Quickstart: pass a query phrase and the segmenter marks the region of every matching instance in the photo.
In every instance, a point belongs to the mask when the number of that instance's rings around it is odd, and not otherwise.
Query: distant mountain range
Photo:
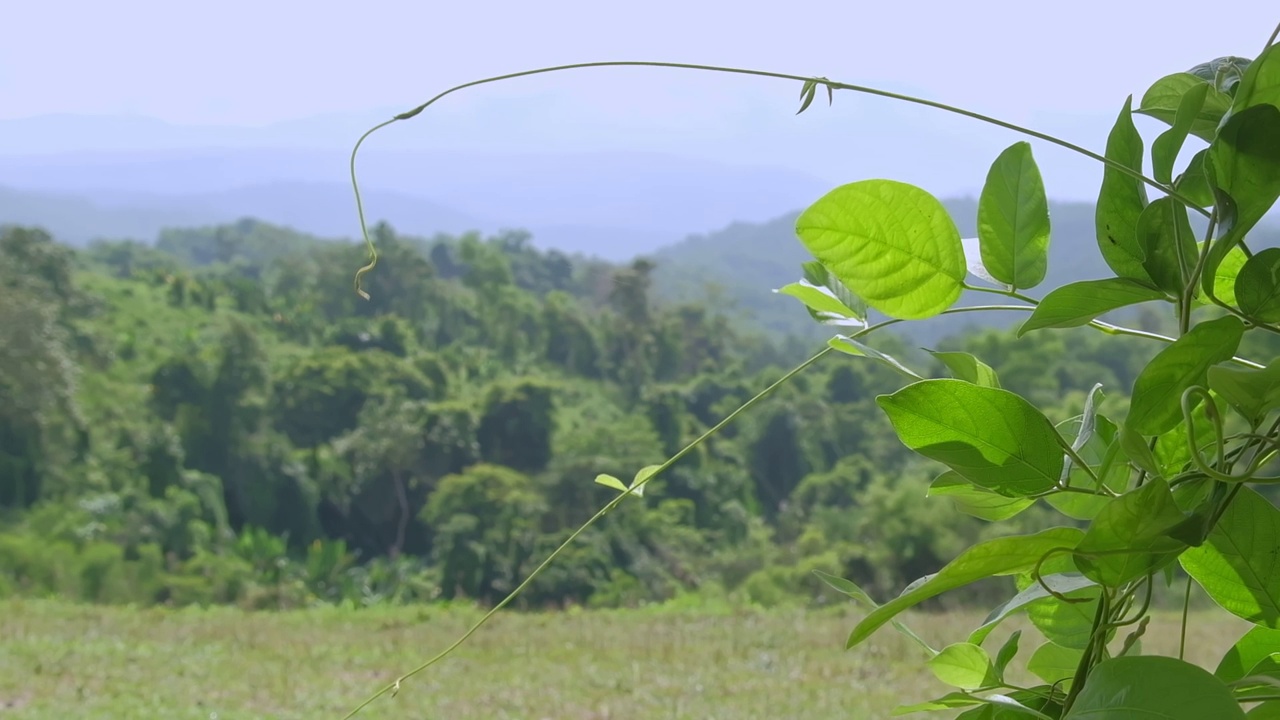
[[[371,150],[358,166],[368,219],[387,220],[400,231],[420,235],[519,228],[532,231],[536,245],[620,260],[657,250],[695,231],[711,231],[737,219],[760,222],[807,203],[829,189],[830,183],[786,169],[728,165],[709,161],[640,153],[494,155],[419,151],[381,153]],[[245,149],[189,150],[17,155],[0,158],[0,220],[44,224],[69,242],[84,243],[96,237],[129,237],[150,241],[164,226],[228,222],[247,215],[323,236],[355,237],[358,229],[345,152],[334,150]]]

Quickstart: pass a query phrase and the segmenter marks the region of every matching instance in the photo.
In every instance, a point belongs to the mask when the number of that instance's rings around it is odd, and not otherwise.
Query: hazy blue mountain
[[[173,196],[150,193],[107,191],[77,195],[0,188],[0,222],[43,226],[64,242],[80,245],[99,238],[154,240],[163,228],[213,225],[250,217],[315,235],[353,238],[359,236],[356,208],[350,188],[340,184],[278,182],[218,192]],[[428,236],[438,232],[459,233],[472,229],[491,230],[492,223],[486,223],[458,211],[403,194],[374,191],[364,197],[371,218],[390,217],[405,231]]]
[[[741,166],[648,153],[490,154],[456,152],[386,152],[371,148],[358,167],[371,221],[385,219],[398,229],[417,234],[524,227],[532,232],[537,245],[620,260],[656,250],[693,232],[709,231],[737,220],[761,222],[820,196],[831,184],[803,174],[776,168]],[[81,198],[63,209],[47,196],[22,219],[51,226],[78,227],[93,225],[80,215],[88,211],[84,201],[111,210],[116,226],[146,230],[156,223],[145,218],[161,216],[207,223],[247,215],[324,236],[355,236],[355,209],[350,190],[346,150],[232,148],[208,150],[178,150],[16,155],[0,158],[0,185],[15,190]],[[101,233],[115,234],[114,226],[102,226]]]

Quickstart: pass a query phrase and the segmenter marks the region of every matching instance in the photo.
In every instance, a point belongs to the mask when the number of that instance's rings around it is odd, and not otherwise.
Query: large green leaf
[[[1046,274],[1050,236],[1050,217],[1044,185],[1029,143],[1022,141],[1014,144],[1001,153],[990,169],[980,196],[978,214],[978,233],[983,264],[992,277],[1015,289],[1031,288],[1042,282]]]
[[[1181,395],[1191,385],[1205,385],[1208,367],[1230,360],[1234,355],[1244,332],[1244,324],[1233,315],[1199,323],[1186,334],[1160,351],[1141,372],[1135,382],[1125,426],[1136,433],[1147,436],[1159,435],[1176,427],[1182,419]]]
[[[1183,567],[1205,590],[1210,597],[1226,610],[1254,624],[1280,630],[1280,541],[1280,511],[1266,499],[1250,488],[1243,486],[1201,546],[1187,550],[1180,558]]]
[[[1096,206],[1095,218],[1097,241],[1104,259],[1117,276],[1146,281],[1150,279],[1142,265],[1143,254],[1138,242],[1136,232],[1139,218],[1148,203],[1145,185],[1139,180],[1107,165]],[[1126,102],[1108,138],[1105,155],[1109,159],[1140,173],[1143,168],[1143,141],[1132,121],[1130,96]]]
[[[1085,575],[1106,586],[1116,587],[1155,571],[1174,560],[1186,547],[1185,543],[1170,537],[1169,533],[1186,519],[1175,502],[1167,483],[1156,477],[1143,486],[1111,500],[1099,513],[1076,548],[1076,564]]]
[[[1111,278],[1107,279],[1075,282],[1056,288],[1045,296],[1031,315],[1016,331],[1019,337],[1033,330],[1048,328],[1063,328],[1081,326],[1106,313],[1130,305],[1164,299],[1165,295],[1148,282],[1141,282],[1126,278]]]
[[[1183,295],[1185,286],[1184,267],[1188,273],[1195,266],[1198,259],[1196,253],[1197,245],[1185,205],[1170,197],[1163,197],[1152,202],[1140,216],[1137,229],[1138,244],[1144,254],[1143,265],[1155,286],[1172,296],[1179,297]]]
[[[983,648],[975,644],[967,643],[955,643],[944,648],[927,662],[928,667],[941,682],[965,690],[973,690],[992,686],[1000,681],[991,658]]]
[[[995,371],[989,366],[969,353],[957,351],[927,351],[945,364],[951,372],[952,376],[956,379],[987,387],[999,388],[1000,384]]]
[[[1027,662],[1027,669],[1045,682],[1052,685],[1061,683],[1060,687],[1065,690],[1069,688],[1083,653],[1083,649],[1063,647],[1051,642],[1046,642],[1036,649]]]
[[[1022,512],[1034,504],[1035,500],[1030,498],[1010,497],[976,486],[954,471],[948,470],[933,481],[927,492],[927,497],[942,496],[949,498],[959,512],[981,519],[993,522],[1005,520]]]
[[[802,213],[796,222],[796,233],[811,253],[854,293],[873,308],[895,319],[921,319],[940,314],[959,299],[967,270],[959,232],[944,206],[928,192],[908,184],[887,180],[868,180],[847,184],[830,191]]]
[[[1224,683],[1202,668],[1175,658],[1159,656],[1125,656],[1103,661],[1095,666],[1063,720],[1198,720],[1222,720],[1243,719],[1245,715]]]
[[[943,463],[975,484],[1011,496],[1033,495],[1053,488],[1059,480],[1063,469],[1063,454],[1059,436],[1050,421],[1025,399],[1011,392],[951,379],[932,379],[911,384],[890,395],[879,396],[876,401],[886,413],[899,437],[907,447],[925,456]]]
[[[1190,132],[1207,142],[1212,141],[1220,120],[1230,107],[1231,97],[1213,88],[1204,80],[1191,73],[1176,73],[1157,80],[1145,93],[1136,112],[1158,119],[1173,126],[1185,94],[1200,85],[1208,87],[1204,101],[1196,113]]]
[[[1259,425],[1268,413],[1280,407],[1280,358],[1274,359],[1263,369],[1238,367],[1230,364],[1221,364],[1208,368],[1207,377],[1208,386],[1254,426]]]
[[[1240,310],[1254,319],[1269,323],[1280,321],[1280,248],[1265,248],[1247,260],[1237,276],[1235,294]]]
[[[1066,596],[1072,593],[1088,588],[1096,588],[1096,583],[1082,574],[1073,572],[1052,573],[1041,577],[1041,582],[1033,582],[1007,602],[993,610],[979,627],[970,634],[967,642],[981,644],[992,631],[1004,620],[1010,616],[1026,609],[1033,604],[1053,596],[1050,591]]]
[[[1262,104],[1234,113],[1223,126],[1208,155],[1214,185],[1230,199],[1230,205],[1219,205],[1231,208],[1234,221],[1229,224],[1229,229],[1212,247],[1206,262],[1203,282],[1206,292],[1217,294],[1213,286],[1217,280],[1217,268],[1224,258],[1268,212],[1280,195],[1280,107],[1270,104]]]
[[[1067,602],[1055,597],[1047,597],[1029,604],[1026,609],[1028,619],[1047,639],[1063,647],[1080,649],[1088,646],[1094,631],[1093,625],[1101,590],[1095,585],[1074,590],[1063,594],[1072,602]]]
[[[1187,137],[1197,119],[1211,88],[1209,84],[1204,82],[1191,86],[1182,96],[1171,128],[1156,138],[1152,145],[1152,154],[1153,176],[1159,183],[1172,184],[1172,172],[1178,155],[1181,151]]]
[[[924,601],[943,593],[989,577],[1010,575],[1030,571],[1045,554],[1056,550],[1073,548],[1084,533],[1075,528],[1060,527],[1050,529],[1031,535],[1002,537],[978,543],[970,547],[936,573],[911,584],[898,597],[879,607],[863,618],[852,631],[846,647],[854,647],[867,639],[878,629],[898,614]]]
[[[1264,104],[1269,104],[1280,108],[1280,45],[1272,45],[1247,67],[1240,81],[1232,108],[1233,113]]]
[[[1255,626],[1246,633],[1222,658],[1214,674],[1225,682],[1232,683],[1251,676],[1260,676],[1272,677],[1280,680],[1280,629]]]
[[[1238,276],[1248,258],[1242,247],[1238,245],[1229,250],[1211,270],[1214,277],[1213,282],[1215,298],[1229,305],[1237,305],[1236,292],[1236,287]],[[1212,302],[1203,292],[1196,296],[1196,305],[1211,306]],[[1202,247],[1204,243],[1199,243],[1198,248]]]

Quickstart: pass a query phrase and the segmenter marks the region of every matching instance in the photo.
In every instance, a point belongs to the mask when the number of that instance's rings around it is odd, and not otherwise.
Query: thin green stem
[[[370,704],[387,693],[397,691],[402,682],[409,679],[443,659],[464,643],[496,614],[520,594],[575,540],[632,493],[620,493],[566,539],[513,590],[501,601],[484,615],[452,644],[422,664],[401,676],[368,698],[346,715],[343,720],[349,720]],[[668,459],[653,472],[639,482],[636,487],[640,487],[669,468],[698,446],[717,433],[739,416],[783,385],[830,353],[834,352],[834,348],[826,347],[768,386]]]
[[[1280,39],[1280,24],[1277,24],[1276,28],[1273,31],[1264,47],[1264,52],[1269,48],[1276,43],[1278,37]]]
[[[743,75],[803,82],[816,82],[832,90],[844,90],[877,96],[941,110],[1000,127],[1062,147],[1104,164],[1109,168],[1138,180],[1167,195],[1173,197],[1188,207],[1207,215],[1206,211],[1171,187],[1146,176],[1139,171],[1068,141],[1022,126],[979,113],[939,102],[870,87],[793,74],[713,65],[649,61],[600,61],[554,66],[494,76],[461,84],[445,90],[413,109],[400,114],[375,126],[363,134],[352,151],[350,162],[353,187],[357,187],[356,198],[365,242],[370,251],[370,262],[357,271],[355,280],[357,292],[367,299],[367,295],[360,287],[360,278],[376,266],[377,256],[363,220],[363,211],[356,176],[356,157],[361,144],[373,133],[395,122],[413,118],[441,99],[455,92],[486,84],[549,73],[580,69],[610,67],[641,67],[679,69]]]
[[[1184,659],[1188,622],[1190,597],[1192,586],[1192,578],[1188,575],[1184,597],[1184,602],[1181,619],[1179,652],[1178,656],[1179,660]]]
[[[1108,597],[1105,588],[1099,593],[1097,607],[1093,624],[1094,636],[1087,645],[1080,659],[1073,679],[1071,688],[1063,704],[1063,710],[1064,716],[1068,712],[1085,683],[1086,678],[1092,667],[1096,644],[1096,636],[1106,623],[1108,610]]]
[[[1182,248],[1181,227],[1176,221],[1173,225],[1175,254],[1177,258],[1179,269],[1179,276],[1184,282],[1183,290],[1177,298],[1177,304],[1179,335],[1185,335],[1190,327],[1192,300],[1195,286],[1190,277],[1191,271],[1187,264]]]
[[[1175,338],[1145,331],[1116,325],[1097,320],[1091,320],[1086,324],[1109,335],[1121,335],[1142,338],[1167,343],[1175,343]],[[1017,292],[968,284],[964,284],[964,288],[972,291],[988,293],[1019,300],[1034,305],[1038,305],[1040,301]],[[1264,369],[1263,365],[1247,359],[1238,357],[1232,357],[1231,362],[1255,369]]]

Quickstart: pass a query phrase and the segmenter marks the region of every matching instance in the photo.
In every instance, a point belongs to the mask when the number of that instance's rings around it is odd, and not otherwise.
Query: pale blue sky
[[[1233,2],[1216,11],[1202,0],[1029,2],[716,1],[658,0],[627,4],[562,0],[451,3],[368,0],[341,2],[278,0],[113,0],[5,0],[5,41],[0,44],[0,120],[56,113],[147,116],[179,124],[259,126],[313,118],[310,122],[252,136],[263,142],[347,148],[365,123],[417,104],[447,86],[489,75],[552,64],[609,59],[647,59],[746,66],[909,90],[1044,129],[1098,149],[1123,99],[1161,76],[1220,55],[1256,55],[1280,16],[1280,6],[1268,0]],[[662,151],[746,163],[782,165],[838,182],[878,174],[920,183],[939,193],[977,191],[990,159],[1018,137],[964,120],[861,96],[838,95],[833,110],[820,103],[799,119],[794,116],[798,86],[788,82],[655,70],[582,70],[486,87],[449,98],[430,114],[378,138],[372,146],[516,151],[617,149]],[[1083,198],[1093,194],[1098,168],[1061,151],[1036,144],[1051,195]],[[72,146],[98,141],[68,136],[54,139]],[[1211,18],[1221,11],[1233,15],[1230,25]]]

